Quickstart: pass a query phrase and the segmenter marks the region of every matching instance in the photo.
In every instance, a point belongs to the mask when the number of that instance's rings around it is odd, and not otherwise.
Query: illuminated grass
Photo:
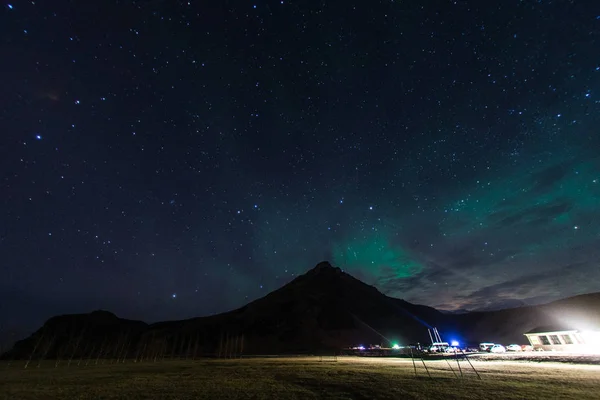
[[[133,363],[54,368],[54,362],[43,363],[40,368],[23,369],[23,362],[13,362],[9,368],[5,363],[0,366],[0,398],[21,399],[56,399],[60,398],[81,399],[139,399],[150,398],[173,399],[396,399],[537,399],[560,398],[595,399],[600,389],[600,366],[503,362],[478,362],[474,365],[483,377],[480,381],[464,361],[460,363],[466,377],[457,380],[446,361],[427,361],[432,378],[428,378],[422,364],[417,366],[419,374],[416,378],[411,360],[340,357],[338,362],[320,362],[315,358],[175,361],[137,364]],[[458,373],[457,365],[455,361],[449,365]]]

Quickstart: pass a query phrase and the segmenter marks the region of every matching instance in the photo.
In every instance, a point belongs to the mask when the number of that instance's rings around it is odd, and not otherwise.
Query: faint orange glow
[[[51,91],[45,91],[39,93],[39,97],[43,99],[46,99],[56,102],[60,101],[60,96],[57,92]]]

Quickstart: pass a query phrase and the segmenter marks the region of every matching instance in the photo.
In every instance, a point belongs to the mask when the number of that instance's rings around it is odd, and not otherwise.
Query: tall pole
[[[412,347],[410,347],[410,349],[411,359],[413,364],[415,376],[416,378],[417,374],[416,363],[415,364],[413,353]]]

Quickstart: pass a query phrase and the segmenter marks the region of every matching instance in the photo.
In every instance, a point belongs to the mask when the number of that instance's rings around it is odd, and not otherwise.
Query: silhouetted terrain
[[[533,329],[544,326],[551,326],[559,328],[580,329],[600,329],[600,293],[593,293],[573,297],[538,306],[526,306],[512,309],[484,312],[475,312],[453,316],[462,335],[467,340],[475,342],[483,340],[500,343],[528,343],[522,334]]]
[[[584,324],[600,326],[600,293],[579,296],[544,305],[497,311],[456,314],[442,313],[432,308],[385,296],[375,288],[324,262],[281,288],[239,309],[214,316],[151,324],[122,319],[106,311],[96,311],[89,314],[67,315],[51,318],[37,331],[28,338],[17,342],[11,351],[4,354],[3,358],[54,358],[92,362],[101,358],[148,358],[212,356],[229,357],[241,354],[330,353],[345,347],[358,344],[429,343],[427,327],[437,327],[446,341],[454,338],[475,343],[484,341],[525,343],[523,333],[539,326],[561,324],[577,328]]]

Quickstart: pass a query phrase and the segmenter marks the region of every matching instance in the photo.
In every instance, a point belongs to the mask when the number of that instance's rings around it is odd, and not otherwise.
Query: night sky
[[[597,1],[502,0],[344,1],[243,0],[215,1],[116,1],[12,0],[0,9],[1,76],[0,117],[0,319],[4,328],[34,329],[51,315],[107,309],[120,316],[150,322],[207,315],[229,310],[261,297],[326,259],[391,296],[448,310],[475,309],[542,302],[600,290],[600,6]]]

